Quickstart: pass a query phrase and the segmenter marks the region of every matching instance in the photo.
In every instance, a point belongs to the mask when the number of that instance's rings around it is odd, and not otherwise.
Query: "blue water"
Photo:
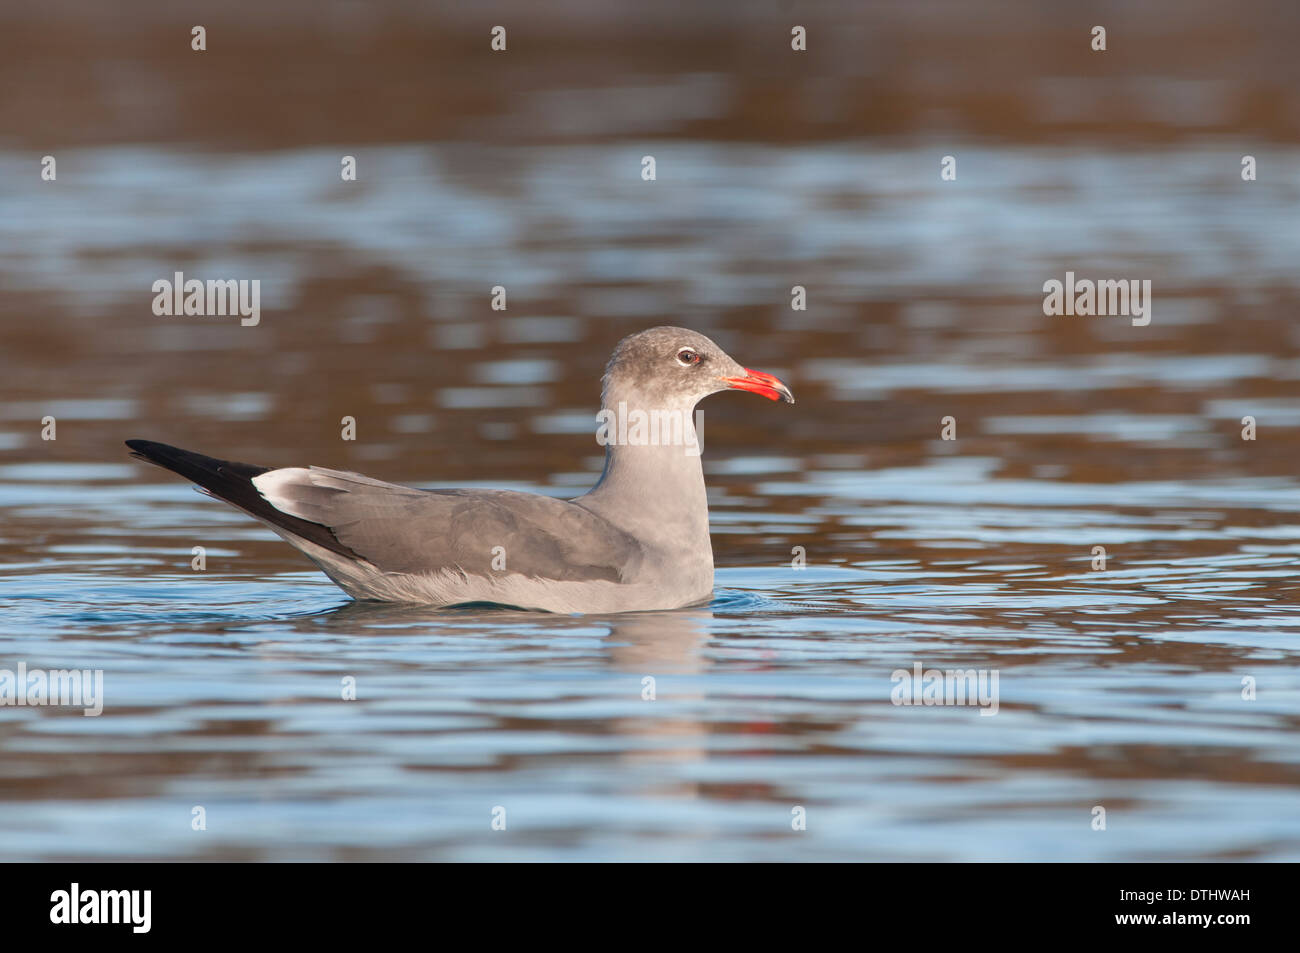
[[[1086,511],[1063,486],[1058,500],[1027,501],[1019,485],[988,482],[973,509],[923,499],[953,468],[913,473],[907,498],[875,507],[876,537],[930,526],[929,536],[988,537],[964,559],[875,558],[862,552],[827,565],[721,568],[712,605],[671,612],[583,618],[487,609],[443,611],[353,603],[264,531],[176,484],[139,485],[117,471],[72,468],[58,486],[83,496],[68,531],[97,516],[83,542],[61,542],[3,576],[0,658],[42,668],[103,668],[105,713],[93,718],[69,709],[0,708],[0,839],[6,859],[68,858],[773,859],[1202,859],[1221,855],[1293,860],[1300,852],[1296,713],[1300,703],[1300,612],[1269,593],[1293,575],[1297,531],[1272,539],[1228,522],[1216,532],[1240,538],[1236,551],[1208,560],[1140,561],[1093,573],[1085,558],[999,557],[996,546],[1074,532]],[[1000,699],[992,718],[973,707],[894,706],[891,672],[924,667],[998,670]],[[1093,538],[1162,543],[1199,535],[1186,507],[1178,518],[1112,518]],[[135,533],[174,535],[181,524],[215,540],[206,572],[190,571],[185,545],[141,545]],[[825,473],[807,475],[827,508],[880,489]],[[802,538],[740,509],[724,512],[727,531]],[[284,568],[240,571],[238,553]],[[1257,699],[1241,699],[1243,675],[1257,679]],[[1092,809],[1107,808],[1107,830],[1092,830]],[[62,518],[46,514],[41,524],[62,540]],[[22,484],[9,484],[0,502],[22,502]],[[193,807],[206,810],[206,830],[191,830]],[[791,830],[792,809],[805,809],[806,830]],[[355,678],[356,700],[342,700],[343,679]],[[505,807],[506,830],[493,830],[493,809]],[[655,678],[654,700],[642,698],[645,677]],[[48,481],[59,469],[47,466],[28,474]]]
[[[494,150],[451,145],[371,147],[357,189],[339,192],[334,149],[219,156],[141,147],[68,153],[66,189],[11,174],[30,158],[0,153],[0,305],[0,374],[0,667],[103,669],[104,710],[0,706],[0,859],[1300,860],[1300,488],[1295,177],[1241,183],[1232,151],[1209,141],[1170,152],[875,143],[784,147],[662,143],[654,188],[638,179],[640,150],[622,144]],[[668,321],[698,326],[747,364],[782,374],[800,398],[792,408],[733,393],[703,404],[718,587],[711,605],[666,613],[571,617],[481,609],[442,611],[354,604],[260,524],[125,456],[124,438],[149,437],[263,465],[321,464],[413,484],[503,486],[576,496],[600,472],[593,420],[603,360],[619,335]],[[258,328],[154,317],[149,283],[179,268],[198,277],[261,277],[265,312]],[[1065,272],[1154,279],[1153,324],[1042,314],[1042,283]],[[916,666],[997,673],[997,706],[893,704],[894,674]],[[936,155],[961,155],[958,182],[939,182]],[[489,288],[509,283],[510,310],[490,311]],[[809,312],[788,310],[793,284],[808,285]],[[358,419],[358,441],[339,440],[342,415]],[[58,440],[39,439],[44,415],[58,418]],[[1295,166],[1293,150],[1277,149],[1267,167]],[[1240,439],[1245,415],[1258,419],[1258,439]],[[206,548],[206,570],[190,569],[192,547]],[[950,414],[959,439],[940,439]]]

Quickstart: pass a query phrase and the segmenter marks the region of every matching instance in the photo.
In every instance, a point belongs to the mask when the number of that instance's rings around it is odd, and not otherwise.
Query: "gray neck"
[[[694,401],[684,406],[660,408],[657,433],[645,401],[621,400],[607,393],[602,408],[603,431],[607,433],[605,464],[601,477],[593,489],[577,500],[580,504],[641,539],[678,551],[683,559],[702,548],[710,554],[707,496],[699,452],[701,444],[694,425]],[[643,428],[637,432],[635,410],[644,410]]]

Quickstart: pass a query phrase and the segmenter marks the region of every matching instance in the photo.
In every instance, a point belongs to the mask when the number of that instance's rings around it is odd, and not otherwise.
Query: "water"
[[[1228,516],[1221,528],[1239,543],[1218,557],[1147,560],[1095,574],[1037,542],[1038,560],[996,564],[1005,542],[940,548],[930,533],[888,558],[862,554],[835,566],[723,568],[709,608],[607,617],[560,617],[504,611],[436,611],[348,603],[312,572],[270,567],[293,561],[216,507],[172,484],[137,488],[123,480],[83,487],[107,500],[93,542],[57,544],[7,577],[5,655],[39,667],[103,667],[107,711],[96,719],[56,709],[0,709],[5,799],[0,815],[6,857],[584,859],[1011,859],[1290,858],[1297,852],[1295,711],[1299,692],[1297,614],[1282,600],[1296,542],[1248,530],[1245,510]],[[889,702],[892,671],[925,667],[998,669],[1000,709],[896,707]],[[103,544],[141,533],[115,521],[155,514],[147,534],[166,522],[230,540],[202,578],[179,565],[178,548]],[[1081,510],[1059,505],[1017,506],[1009,500],[971,515],[978,525],[1039,522],[1038,535],[1076,532]],[[1110,533],[1147,549],[1207,536],[1162,516],[1112,517]],[[888,505],[882,525],[956,524],[942,503]],[[728,523],[764,538],[810,539],[737,512]],[[1096,804],[1108,807],[1108,833],[1089,830]],[[268,568],[226,569],[251,549]],[[1240,677],[1258,679],[1258,700],[1242,702]],[[790,831],[791,807],[807,809],[807,831]],[[206,809],[207,831],[189,830],[193,805]],[[495,807],[507,809],[507,832],[488,827]],[[339,699],[345,678],[356,679],[356,701]],[[645,676],[655,677],[655,700],[642,698]]]
[[[971,89],[1013,88],[1057,118],[986,117],[977,101],[952,104],[952,129],[808,132],[842,115],[858,74],[810,78],[804,127],[746,111],[768,67],[700,63],[686,46],[673,74],[600,63],[600,89],[519,47],[536,92],[498,104],[472,98],[479,67],[460,57],[454,97],[357,116],[355,129],[298,107],[316,86],[285,88],[291,126],[255,118],[269,78],[230,79],[253,113],[233,109],[217,144],[196,124],[207,89],[188,76],[157,120],[139,77],[117,72],[119,134],[69,103],[86,135],[58,148],[58,186],[30,174],[46,143],[17,112],[0,165],[0,667],[103,669],[105,711],[0,706],[0,859],[1300,860],[1300,484],[1300,339],[1297,335],[1300,149],[1285,122],[1244,146],[1234,108],[1253,86],[1163,85],[1127,105],[1116,131],[1048,144],[1098,87],[1020,65]],[[708,332],[744,364],[781,374],[799,397],[794,407],[726,393],[703,404],[717,582],[711,604],[673,612],[589,616],[356,605],[259,523],[126,456],[123,439],[145,437],[265,465],[321,464],[422,486],[497,486],[576,496],[600,473],[594,434],[599,371],[619,336],[664,322]],[[263,321],[153,316],[151,283],[180,269],[188,277],[261,279]],[[1153,321],[1043,315],[1042,283],[1065,275],[1152,280]],[[916,666],[997,673],[997,708],[893,705],[895,673]],[[908,116],[950,104],[945,84],[919,83],[903,97]],[[874,66],[889,37],[941,27],[883,21]],[[1249,147],[1265,174],[1243,183],[1239,157]],[[1265,72],[1291,60],[1279,54],[1240,53]],[[358,154],[359,181],[338,180],[341,154]],[[958,180],[938,180],[942,155],[958,156]],[[639,179],[645,153],[658,157],[658,181]],[[807,287],[808,311],[790,310],[791,286]],[[496,284],[508,287],[508,311],[488,307]],[[895,43],[936,64],[941,48]],[[340,440],[342,417],[357,420],[358,440]],[[57,440],[41,440],[42,417],[57,418]]]

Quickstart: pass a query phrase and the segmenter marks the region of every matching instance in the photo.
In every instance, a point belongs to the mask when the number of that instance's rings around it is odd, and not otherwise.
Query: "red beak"
[[[728,388],[753,392],[773,400],[782,399],[789,403],[795,402],[792,392],[783,382],[773,375],[767,373],[746,368],[744,377],[721,378]]]

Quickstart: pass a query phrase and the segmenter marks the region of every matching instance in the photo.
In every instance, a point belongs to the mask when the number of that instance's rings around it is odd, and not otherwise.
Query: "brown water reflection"
[[[1297,596],[1300,337],[1296,335],[1300,144],[1291,6],[1154,4],[1087,15],[1030,3],[784,6],[568,4],[554,17],[522,3],[476,9],[330,4],[302,10],[237,3],[216,10],[145,4],[112,18],[68,3],[3,13],[0,124],[0,631],[0,666],[104,668],[106,714],[0,707],[0,855],[7,858],[458,859],[1294,859],[1300,855],[1300,679]],[[719,596],[708,610],[601,618],[353,606],[269,531],[124,456],[123,438],[143,436],[264,464],[316,463],[424,485],[480,483],[576,496],[600,473],[593,429],[600,369],[619,336],[661,322],[698,327],[746,363],[782,374],[800,395],[792,409],[731,393],[703,405]],[[262,322],[153,316],[151,282],[175,273],[262,280]],[[1066,273],[1153,281],[1153,322],[1043,315],[1041,285]],[[999,671],[1000,713],[890,705],[891,673],[914,664]],[[1084,21],[1110,23],[1111,50],[1088,54]],[[810,54],[788,54],[790,18],[809,24]],[[207,17],[211,50],[191,55],[187,28]],[[489,54],[487,26],[509,24],[509,53]],[[509,838],[488,826],[496,805],[509,809]],[[358,156],[358,182],[338,179],[343,154]],[[44,154],[58,156],[57,183],[37,178]],[[207,547],[207,573],[190,572],[191,546]],[[1258,181],[1239,178],[1245,153],[1259,158]],[[959,158],[956,182],[938,179],[945,154]],[[808,311],[790,310],[791,286],[808,289]],[[190,830],[192,806],[208,808],[209,830]],[[639,179],[644,154],[657,156],[658,180]],[[508,310],[490,309],[492,286],[508,287]],[[807,808],[808,831],[790,830],[791,807]],[[1089,828],[1097,804],[1110,812],[1107,833]],[[341,417],[356,417],[358,440],[340,440]],[[357,701],[338,700],[342,678],[357,679]],[[43,416],[58,418],[58,440],[41,440]],[[1257,419],[1258,440],[1241,440],[1242,417]],[[956,418],[957,441],[939,439],[944,416]]]

